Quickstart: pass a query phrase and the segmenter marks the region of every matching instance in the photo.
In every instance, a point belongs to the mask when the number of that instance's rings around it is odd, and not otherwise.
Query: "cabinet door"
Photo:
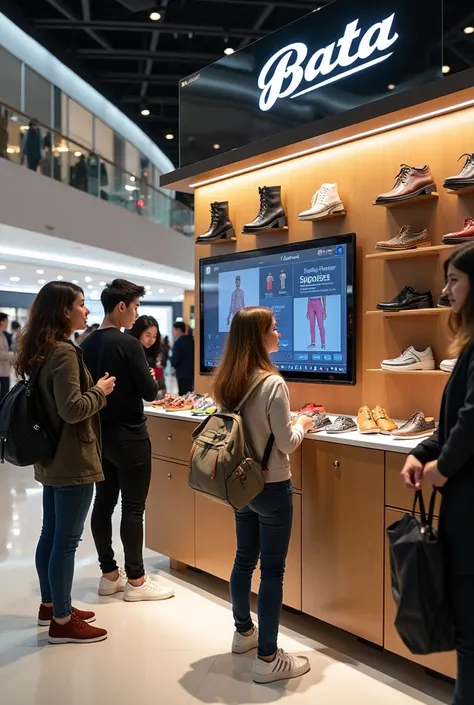
[[[386,455],[385,467],[386,483],[385,505],[389,507],[409,511],[411,512],[413,507],[413,493],[406,490],[401,481],[400,474],[406,458],[405,454],[391,452],[387,452]],[[432,491],[431,487],[428,483],[424,483],[423,490],[423,494],[426,506],[429,506]],[[441,496],[438,492],[436,503],[435,515],[438,516],[441,502]]]
[[[384,453],[379,451],[313,441],[304,445],[303,458],[302,608],[304,612],[379,645],[383,642],[384,481]]]
[[[190,422],[180,420],[173,418],[172,412],[165,416],[163,411],[163,417],[149,415],[147,421],[151,444],[152,455],[179,461],[188,462],[191,449],[191,435],[196,425]]]
[[[230,507],[216,503],[196,493],[195,502],[195,549],[196,567],[208,573],[229,582],[235,556],[236,546],[234,512]],[[284,588],[283,604],[301,611],[301,495],[294,494],[294,516],[292,533],[287,561]],[[257,593],[259,588],[260,574],[260,569],[258,565],[252,583],[252,592]]]
[[[146,547],[182,563],[195,566],[194,547],[194,493],[188,485],[188,467],[162,460],[153,459],[151,483],[146,505],[145,526],[145,541]]]
[[[386,553],[385,558],[385,612],[384,643],[385,649],[424,666],[425,667],[445,675],[452,678],[456,678],[456,657],[454,652],[424,656],[413,655],[405,646],[399,636],[395,628],[394,624],[396,612],[396,608],[391,589],[390,561],[388,541],[386,539],[385,544]],[[386,528],[403,517],[404,512],[386,509]]]

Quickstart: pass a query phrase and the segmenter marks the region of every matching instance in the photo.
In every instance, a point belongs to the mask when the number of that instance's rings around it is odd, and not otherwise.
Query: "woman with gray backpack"
[[[235,628],[232,651],[240,655],[258,648],[253,667],[253,680],[259,684],[301,676],[310,670],[308,658],[291,656],[277,646],[283,591],[283,579],[292,526],[293,500],[289,454],[296,450],[302,442],[306,432],[312,428],[314,420],[304,415],[292,426],[288,388],[272,363],[269,355],[278,351],[280,337],[272,311],[262,307],[250,307],[238,311],[232,321],[223,356],[213,378],[212,393],[218,405],[228,410],[236,410],[253,385],[254,389],[241,408],[245,439],[256,461],[268,458],[263,471],[265,482],[263,490],[244,508],[235,510],[237,550],[230,586]],[[250,612],[251,580],[259,559],[261,564],[261,579],[258,600],[258,627],[253,623]]]

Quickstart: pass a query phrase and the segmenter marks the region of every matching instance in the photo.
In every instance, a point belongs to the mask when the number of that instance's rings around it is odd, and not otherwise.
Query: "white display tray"
[[[396,440],[389,435],[379,434],[361,434],[358,432],[353,432],[337,434],[328,434],[324,431],[316,434],[306,434],[305,439],[310,440],[340,444],[377,450],[402,453],[407,454],[417,446],[423,439],[416,439]],[[167,412],[159,408],[149,406],[145,406],[145,414],[151,416],[164,417],[183,421],[192,422],[197,425],[201,422],[203,417],[194,417],[189,411],[177,412]],[[336,414],[327,414],[331,421],[338,417]]]

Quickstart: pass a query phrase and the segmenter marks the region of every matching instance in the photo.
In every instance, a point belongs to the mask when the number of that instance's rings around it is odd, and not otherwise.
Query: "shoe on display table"
[[[467,158],[461,172],[457,175],[446,178],[443,185],[445,189],[455,190],[459,190],[470,186],[474,186],[474,154],[465,153],[457,160],[459,161],[463,158]]]
[[[398,428],[397,424],[392,420],[385,409],[381,405],[377,405],[372,412],[373,417],[376,424],[381,434],[389,435],[390,433]]]
[[[299,221],[313,221],[335,214],[344,212],[344,206],[338,193],[337,184],[324,183],[314,195],[312,199],[311,208],[300,213],[298,217]]]
[[[372,412],[368,406],[362,406],[358,412],[357,418],[357,422],[359,433],[364,434],[369,434],[378,433],[379,429],[373,417]]]
[[[390,312],[391,311],[396,312],[408,310],[412,310],[429,308],[433,308],[433,299],[431,291],[421,292],[410,286],[406,286],[395,298],[388,302],[380,302],[375,306],[379,310]]]
[[[412,167],[406,164],[402,164],[399,172],[395,178],[395,185],[391,191],[380,195],[376,198],[375,205],[382,205],[404,201],[422,195],[427,195],[436,191],[436,186],[429,165],[422,167]]]
[[[417,438],[430,436],[436,429],[436,424],[434,418],[430,417],[425,417],[422,412],[417,412],[411,416],[406,423],[396,430],[392,431],[391,436],[397,439]]]
[[[403,225],[400,229],[397,235],[390,240],[377,242],[376,249],[386,251],[400,251],[414,249],[420,246],[426,247],[431,245],[431,243],[427,229],[412,234],[410,225]]]
[[[286,214],[281,199],[281,186],[269,186],[259,187],[260,203],[260,208],[259,212],[253,221],[243,227],[243,233],[255,233],[268,231],[274,229],[281,229],[287,225],[287,221]]]
[[[358,430],[357,424],[355,422],[351,417],[345,416],[338,416],[332,424],[332,425],[325,430],[329,434],[339,434],[349,432],[354,432]]]
[[[328,417],[322,414],[313,417],[313,427],[307,432],[310,434],[314,434],[319,433],[323,431],[327,431],[331,426],[332,428],[332,423]]]
[[[435,370],[435,361],[431,347],[426,348],[426,350],[419,352],[412,346],[410,346],[402,352],[402,353],[398,358],[382,360],[381,368],[388,371],[404,371],[409,370],[414,371],[431,370]]]
[[[457,244],[462,244],[470,242],[474,240],[474,218],[470,217],[464,221],[464,225],[462,230],[444,235],[442,239],[443,243],[452,245]]]
[[[229,216],[229,205],[227,201],[225,202],[214,202],[210,204],[211,210],[211,222],[208,231],[198,237],[195,242],[198,243],[204,243],[224,239],[230,239],[235,237],[235,232]]]
[[[455,359],[449,359],[443,360],[440,364],[440,370],[441,370],[448,373],[452,373],[457,362],[457,358]]]
[[[440,308],[446,308],[450,307],[450,305],[449,298],[447,294],[441,294],[439,298],[438,299],[437,307]]]

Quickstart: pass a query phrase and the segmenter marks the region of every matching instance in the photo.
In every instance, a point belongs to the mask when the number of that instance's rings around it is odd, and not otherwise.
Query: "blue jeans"
[[[250,612],[251,580],[259,558],[261,563],[261,579],[258,597],[259,642],[258,655],[262,657],[273,655],[277,649],[277,644],[283,593],[283,580],[292,526],[293,512],[293,493],[291,480],[277,483],[267,483],[264,490],[246,508],[235,512],[237,544],[237,552],[230,582],[230,588],[236,632],[244,633],[252,629],[253,624]]]
[[[94,484],[58,487],[43,486],[43,525],[36,552],[36,567],[40,584],[42,603],[53,603],[53,615],[58,618],[65,618],[72,612],[71,596],[76,550],[83,533],[85,520],[92,501]]]

